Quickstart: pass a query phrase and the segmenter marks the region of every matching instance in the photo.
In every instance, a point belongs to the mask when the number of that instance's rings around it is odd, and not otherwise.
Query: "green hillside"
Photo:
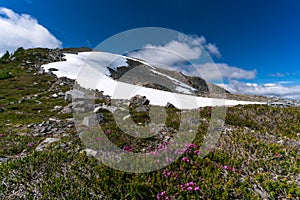
[[[39,49],[33,49],[25,50],[20,48],[12,55],[7,55],[0,60],[0,193],[0,199],[265,199],[300,199],[300,109],[296,107],[281,108],[264,105],[252,105],[229,107],[226,114],[225,127],[214,149],[209,149],[209,153],[203,158],[198,156],[200,147],[208,128],[211,112],[209,107],[199,109],[199,126],[196,138],[183,155],[176,161],[160,170],[152,172],[139,174],[135,173],[127,173],[109,168],[87,153],[74,124],[72,113],[62,111],[70,102],[64,100],[64,93],[73,88],[73,82],[69,80],[59,79],[53,75],[40,72],[40,64],[61,60],[61,50]],[[133,147],[132,152],[140,152],[139,147],[155,147],[159,144],[152,138],[144,140],[135,140],[125,134],[119,129],[108,111],[100,111],[105,119],[100,125],[109,131],[109,139],[122,148],[126,146]],[[166,135],[173,138],[179,125],[179,111],[174,108],[167,108],[167,131]],[[141,113],[131,112],[134,122],[147,123],[148,117],[147,113]],[[105,100],[102,96],[99,102],[106,104]]]

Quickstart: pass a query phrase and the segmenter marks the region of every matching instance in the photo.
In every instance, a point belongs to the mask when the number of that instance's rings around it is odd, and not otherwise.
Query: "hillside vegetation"
[[[209,149],[209,153],[203,158],[199,157],[199,149],[208,128],[211,112],[211,107],[199,108],[199,128],[195,139],[191,144],[187,144],[187,151],[177,160],[160,170],[152,172],[139,174],[135,173],[127,173],[109,168],[96,159],[87,152],[75,127],[72,113],[62,112],[57,106],[65,107],[69,104],[60,93],[64,93],[73,88],[73,82],[69,80],[58,79],[53,75],[40,72],[40,65],[49,62],[62,59],[58,50],[54,52],[56,56],[52,57],[53,51],[48,49],[33,49],[25,50],[20,48],[13,55],[5,56],[0,64],[0,199],[300,199],[300,109],[295,107],[283,108],[261,105],[250,105],[230,107],[227,110],[224,129],[214,149]],[[109,139],[122,148],[129,151],[138,152],[142,150],[138,147],[152,148],[162,145],[168,145],[167,140],[156,141],[151,138],[147,140],[138,140],[128,136],[119,129],[109,111],[101,111],[105,119],[101,124]],[[167,134],[171,139],[179,126],[180,112],[174,108],[167,108]],[[147,114],[131,112],[133,120],[138,123],[148,123],[150,118]],[[52,140],[47,146],[45,139]]]

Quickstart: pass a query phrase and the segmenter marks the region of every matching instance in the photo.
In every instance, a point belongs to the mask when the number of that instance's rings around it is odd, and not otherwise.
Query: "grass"
[[[179,159],[159,170],[147,173],[127,173],[109,168],[98,160],[82,151],[85,147],[74,129],[65,132],[70,133],[43,151],[37,153],[34,148],[47,136],[33,136],[27,126],[33,122],[38,123],[48,120],[51,116],[62,120],[72,117],[71,115],[60,115],[50,110],[56,105],[67,105],[62,99],[49,97],[54,93],[61,90],[65,91],[71,89],[66,86],[59,86],[51,92],[46,92],[56,83],[56,78],[48,75],[34,75],[35,71],[28,72],[28,66],[22,67],[18,65],[27,57],[33,62],[36,54],[46,57],[47,51],[42,49],[37,49],[37,54],[32,50],[19,50],[16,60],[0,64],[0,69],[10,71],[13,77],[1,80],[0,107],[4,107],[5,111],[0,114],[0,157],[11,158],[8,162],[0,162],[0,199],[168,199],[262,199],[263,195],[270,199],[300,199],[299,179],[300,169],[300,153],[299,149],[300,129],[300,108],[277,108],[264,105],[251,105],[231,107],[227,109],[226,122],[226,130],[221,135],[214,149],[209,149],[209,153],[203,158],[198,156],[199,150],[207,130],[210,118],[211,108],[200,108],[199,113],[199,127],[193,143]],[[136,138],[125,133],[118,127],[111,114],[103,111],[107,122],[100,124],[104,131],[109,130],[108,138],[119,147],[129,146],[133,147],[133,152],[142,152],[141,149],[151,146],[156,147],[163,142],[159,136],[145,139]],[[168,136],[173,137],[180,124],[180,112],[175,109],[168,109],[166,124],[169,128]],[[137,113],[131,112],[134,122],[145,124],[149,123],[149,115],[145,113]],[[31,98],[18,103],[21,98],[29,95]],[[91,129],[89,133],[97,134],[97,130]],[[60,145],[65,144],[67,148]]]

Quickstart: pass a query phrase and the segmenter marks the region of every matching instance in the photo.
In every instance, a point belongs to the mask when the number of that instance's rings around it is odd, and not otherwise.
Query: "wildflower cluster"
[[[193,182],[189,182],[184,184],[179,185],[181,191],[198,191],[199,189],[198,185],[197,185]]]
[[[166,194],[166,191],[164,191],[158,194],[157,195],[157,199],[160,200],[164,200],[162,199],[166,200],[169,200],[169,198]]]

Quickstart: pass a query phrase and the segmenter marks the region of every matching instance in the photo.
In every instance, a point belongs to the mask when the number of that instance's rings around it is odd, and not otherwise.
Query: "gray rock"
[[[35,127],[33,126],[36,124],[32,123],[26,126],[29,128]]]
[[[65,93],[61,92],[60,93],[59,91],[58,96],[62,97],[60,96],[65,96]]]
[[[0,113],[5,111],[6,110],[2,107],[0,107]]]
[[[145,105],[149,105],[150,102],[147,98],[146,100],[146,96],[142,104]]]
[[[52,126],[48,126],[46,129],[47,132],[50,132],[52,130]]]
[[[134,109],[136,110],[134,111],[139,112],[147,112],[148,110],[149,109],[145,106],[140,106]]]
[[[102,105],[97,107],[92,111],[95,113],[99,112],[99,110],[104,109],[110,111],[112,113],[114,113],[118,110],[127,110],[121,107],[112,106]]]
[[[85,101],[75,101],[77,102],[73,102],[72,106],[72,110],[76,113],[81,113],[92,112],[94,110],[94,106],[91,104]]]
[[[97,117],[98,122],[102,123],[105,122],[105,118],[103,114],[104,113],[97,113],[96,117]]]
[[[67,106],[63,108],[60,112],[60,114],[71,114],[72,112],[72,111],[71,107]]]
[[[41,75],[45,73],[45,70],[42,68],[40,68],[38,72],[39,75]]]
[[[79,90],[70,90],[66,92],[65,95],[65,101],[72,101],[74,99],[86,99],[86,94],[83,92]]]
[[[0,158],[0,163],[5,162],[6,162],[10,159],[8,158]]]
[[[58,69],[54,68],[49,68],[48,71],[51,72],[58,71]]]
[[[61,139],[58,138],[47,138],[41,143],[40,143],[38,147],[37,146],[35,150],[37,151],[41,151],[46,147],[52,143],[57,142]]]
[[[149,111],[149,105],[150,101],[144,96],[137,95],[133,97],[130,100],[130,102],[129,107],[133,108],[136,112],[145,112]]]
[[[61,106],[55,106],[53,110],[51,111],[60,111],[64,108]]]
[[[54,93],[56,94],[51,95],[52,98],[57,98],[58,96],[58,94]]]
[[[43,127],[40,132],[42,133],[46,133],[47,132],[47,128],[45,127]]]
[[[97,155],[97,151],[96,151],[92,149],[85,149],[81,152],[85,152],[87,155],[87,156],[91,156],[95,157]]]
[[[168,102],[166,106],[164,107],[169,108],[176,108],[174,105]]]
[[[92,127],[97,125],[98,123],[96,115],[90,115],[92,116],[88,116],[84,117],[83,121],[83,125],[87,126],[88,127]]]
[[[94,114],[89,116],[84,117],[83,121],[83,125],[84,125],[88,127],[96,126],[100,123],[99,122],[101,123],[105,121],[104,115],[101,113],[96,113],[98,114]]]

